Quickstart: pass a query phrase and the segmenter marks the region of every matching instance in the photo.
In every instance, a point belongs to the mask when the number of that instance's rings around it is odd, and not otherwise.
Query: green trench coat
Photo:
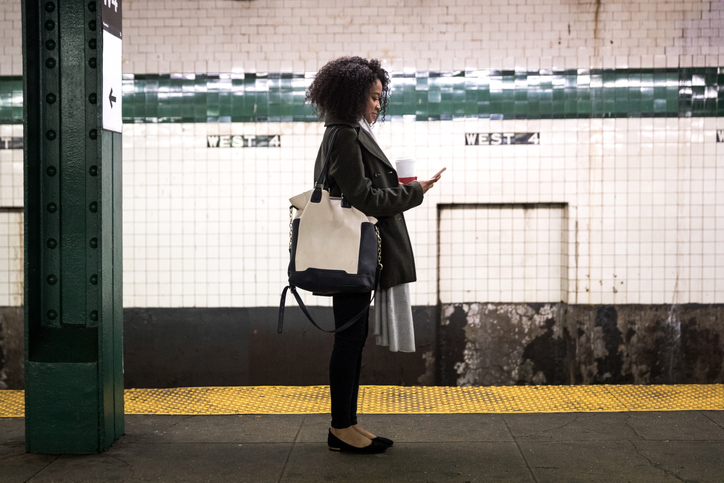
[[[404,218],[402,212],[420,205],[423,200],[423,189],[417,181],[404,185],[399,184],[396,170],[370,135],[357,124],[353,125],[334,120],[329,120],[324,124],[327,128],[317,157],[314,171],[315,183],[318,178],[324,163],[322,148],[326,143],[333,125],[344,125],[338,134],[331,152],[331,163],[329,171],[330,196],[344,196],[352,205],[367,215],[376,217],[382,243],[382,269],[379,288],[386,289],[396,285],[416,281],[416,273],[413,252]]]

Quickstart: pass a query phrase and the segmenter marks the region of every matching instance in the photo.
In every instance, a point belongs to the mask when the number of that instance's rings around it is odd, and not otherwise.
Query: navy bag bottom
[[[332,270],[312,268],[302,271],[295,271],[295,258],[299,224],[299,219],[293,221],[291,256],[289,268],[289,285],[312,292],[316,295],[332,295],[340,293],[355,293],[370,292],[375,289],[378,260],[378,240],[374,225],[370,223],[363,223],[361,227],[360,244],[360,251],[358,263],[358,273],[350,274],[342,270]]]

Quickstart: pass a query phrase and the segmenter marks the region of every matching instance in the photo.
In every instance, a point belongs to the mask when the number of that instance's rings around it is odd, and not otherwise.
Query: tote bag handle
[[[286,294],[288,289],[293,294],[299,306],[308,320],[317,328],[323,332],[332,333],[340,332],[346,329],[364,317],[376,295],[376,291],[365,308],[347,322],[341,327],[331,330],[324,329],[315,322],[294,286],[286,286],[283,290],[280,303],[277,332],[280,334],[282,333],[285,308]]]

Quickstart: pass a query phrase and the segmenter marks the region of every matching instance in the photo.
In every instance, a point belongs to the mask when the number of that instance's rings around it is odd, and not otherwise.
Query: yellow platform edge
[[[394,386],[361,386],[360,391],[360,414],[405,414],[540,413],[658,411],[724,410],[724,384],[706,385],[600,385],[578,386],[506,386],[484,387]],[[129,415],[234,415],[327,414],[330,406],[328,386],[238,386],[234,387],[190,387],[159,389],[125,389],[125,413]],[[0,418],[24,417],[24,391],[2,390],[0,394]]]

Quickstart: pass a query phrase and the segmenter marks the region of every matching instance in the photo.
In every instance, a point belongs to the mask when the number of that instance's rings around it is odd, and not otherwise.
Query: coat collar
[[[382,161],[391,168],[394,168],[390,162],[385,155],[382,150],[372,136],[368,132],[361,128],[360,128],[358,132],[358,141],[373,155]]]
[[[337,125],[341,124],[350,126],[354,128],[356,128],[360,127],[358,122],[351,123],[347,121],[344,121],[333,116],[329,115],[327,115],[325,119],[325,124],[324,122],[325,127],[327,127],[333,125]]]
[[[341,124],[348,125],[356,129],[358,133],[357,138],[359,142],[363,145],[366,150],[392,168],[395,169],[382,150],[372,136],[369,135],[357,122],[353,123],[344,121],[328,116],[325,120],[325,127],[337,124]]]

